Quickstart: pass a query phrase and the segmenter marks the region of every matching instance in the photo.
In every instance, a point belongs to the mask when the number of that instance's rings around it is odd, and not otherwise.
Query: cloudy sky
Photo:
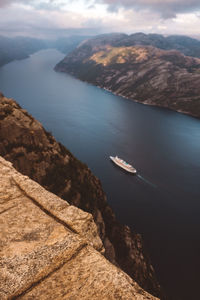
[[[132,33],[140,31],[147,33],[176,34],[181,34],[188,35],[200,38],[200,0],[0,0],[0,35],[13,36],[17,35],[52,38],[63,36],[70,34],[94,34],[112,32],[119,32]]]

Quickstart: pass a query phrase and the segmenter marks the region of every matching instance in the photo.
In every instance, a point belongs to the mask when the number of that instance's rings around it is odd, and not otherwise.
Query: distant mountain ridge
[[[85,40],[86,40],[92,37],[87,36],[75,35],[73,36],[72,36],[64,38],[59,38],[54,41],[53,40],[50,44],[52,48],[55,48],[65,54],[66,54],[72,51],[81,43]]]
[[[8,63],[13,60],[18,60],[26,58],[31,54],[42,49],[46,49],[46,45],[45,42],[39,39],[37,39],[25,37],[7,38],[7,37],[0,36],[0,67],[5,64]]]
[[[200,41],[188,37],[172,36],[166,38],[157,34],[146,35],[142,33],[138,33],[129,36],[124,34],[119,34],[101,35],[86,41],[65,57],[61,62],[56,65],[55,70],[58,71],[69,73],[80,79],[109,90],[117,94],[142,103],[164,107],[188,114],[200,118],[200,59],[196,57],[186,56],[184,53],[200,52]],[[190,40],[194,47],[191,47]]]
[[[98,44],[104,45],[102,44],[108,43],[113,46],[117,47],[124,46],[137,46],[135,45],[152,46],[164,50],[177,50],[188,56],[192,56],[200,58],[200,40],[195,39],[187,36],[181,35],[176,35],[164,36],[160,34],[145,34],[140,32],[129,35],[121,33],[108,34],[100,35],[90,39],[90,41],[85,41],[91,45]]]
[[[11,38],[0,36],[0,67],[14,60],[18,60],[27,58],[30,55],[38,51],[43,49],[54,48],[66,54],[74,49],[84,40],[88,38],[88,36],[71,36],[67,37],[59,38],[55,40],[50,40],[40,39],[25,37],[19,37]]]

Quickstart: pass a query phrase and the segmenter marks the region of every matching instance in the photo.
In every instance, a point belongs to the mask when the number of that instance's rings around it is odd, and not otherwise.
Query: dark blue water
[[[55,50],[46,50],[39,52],[24,60],[10,63],[0,69],[0,88],[6,96],[14,98],[36,118],[50,131],[80,159],[87,164],[101,180],[109,202],[121,222],[128,224],[132,229],[142,234],[159,278],[160,282],[166,290],[170,300],[198,299],[199,295],[198,286],[200,275],[200,152],[200,121],[191,117],[164,109],[145,106],[114,95],[98,88],[77,80],[70,76],[52,71],[55,64],[62,59],[63,55]],[[109,155],[117,155],[132,164],[138,171],[138,176],[129,175],[109,161]]]

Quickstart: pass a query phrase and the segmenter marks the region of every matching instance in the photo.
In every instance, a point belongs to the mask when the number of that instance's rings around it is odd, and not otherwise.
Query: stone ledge
[[[144,291],[126,274],[106,260],[102,255],[102,243],[98,235],[96,226],[91,215],[75,207],[71,206],[66,202],[43,188],[35,182],[17,172],[10,163],[0,157],[0,176],[1,180],[0,193],[0,287],[0,299],[90,299],[135,299],[139,300],[150,299],[157,299]]]

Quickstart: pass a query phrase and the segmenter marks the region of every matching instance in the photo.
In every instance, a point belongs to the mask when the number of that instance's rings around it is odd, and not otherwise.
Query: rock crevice
[[[43,300],[52,299],[132,299],[143,300],[147,299],[154,300],[158,299],[143,290],[126,274],[106,260],[100,252],[103,248],[101,240],[98,236],[97,228],[90,214],[70,205],[65,201],[47,191],[37,183],[19,173],[13,168],[11,163],[0,157],[0,176],[1,180],[0,197],[0,234],[0,299],[4,300],[9,299],[39,299]],[[54,207],[55,213],[60,213],[56,218],[47,212]],[[76,231],[69,229],[68,223],[73,224]],[[37,202],[43,203],[42,207]],[[65,217],[65,225],[62,221]]]

